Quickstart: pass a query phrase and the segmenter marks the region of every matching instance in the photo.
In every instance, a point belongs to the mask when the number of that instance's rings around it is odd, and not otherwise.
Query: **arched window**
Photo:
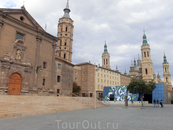
[[[66,41],[64,45],[66,46]]]
[[[62,33],[63,29],[61,26],[61,31]]]
[[[146,57],[146,52],[144,52],[144,57]]]
[[[61,57],[61,53],[59,53],[59,57]]]
[[[60,47],[62,44],[61,39],[60,41]]]
[[[166,76],[166,82],[168,82],[168,78]]]
[[[105,64],[105,58],[104,60],[104,66]]]
[[[67,26],[66,28],[66,33],[67,31]]]
[[[147,68],[146,70],[145,68],[146,74],[148,74]]]
[[[106,64],[108,64],[108,60],[106,58]]]
[[[147,56],[149,57],[149,52],[147,52]]]
[[[166,66],[165,68],[165,72],[167,72]]]
[[[66,54],[64,54],[64,59],[66,59]]]

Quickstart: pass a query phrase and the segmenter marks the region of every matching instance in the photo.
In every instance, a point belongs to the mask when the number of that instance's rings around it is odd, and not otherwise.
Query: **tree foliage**
[[[81,89],[80,87],[79,85],[78,87],[76,82],[73,82],[73,93],[79,93]]]
[[[132,79],[128,86],[127,87],[127,91],[129,91],[131,93],[135,94],[139,94],[140,99],[141,97],[141,102],[142,100],[142,95],[145,94],[152,94],[152,92],[156,87],[154,81],[152,80],[148,82],[143,81],[145,80],[139,79]],[[143,102],[140,103],[142,103],[142,107],[143,106]]]
[[[156,88],[155,84],[153,80],[148,82],[143,81],[145,80],[139,79],[135,79],[133,78],[129,84],[127,88],[127,89],[130,93],[142,95],[143,94],[152,94],[152,91]]]

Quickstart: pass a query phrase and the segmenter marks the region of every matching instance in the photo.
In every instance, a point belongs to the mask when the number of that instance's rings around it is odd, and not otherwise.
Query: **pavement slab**
[[[112,105],[95,109],[88,109],[71,111],[54,113],[48,114],[29,116],[23,117],[19,117],[4,119],[0,119],[0,130],[73,130],[71,129],[78,130],[115,130],[113,129],[122,130],[172,130],[173,128],[173,105],[164,105],[164,108],[154,108],[152,104],[148,104],[150,105],[145,105],[144,107],[136,106],[129,106],[127,110],[126,107],[122,105]]]

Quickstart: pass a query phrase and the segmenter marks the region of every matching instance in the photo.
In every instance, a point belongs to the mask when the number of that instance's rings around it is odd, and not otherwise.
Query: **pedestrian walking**
[[[154,107],[156,107],[156,100],[154,98],[153,104],[154,102]]]
[[[162,100],[160,101],[161,109],[163,107],[163,103]]]
[[[157,100],[158,108],[159,106],[159,100]]]

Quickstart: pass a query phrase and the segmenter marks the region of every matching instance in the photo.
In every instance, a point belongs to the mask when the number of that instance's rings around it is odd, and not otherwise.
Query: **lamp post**
[[[42,67],[41,66],[37,66],[36,69],[36,73],[38,73],[38,69]],[[42,69],[39,70],[42,71]]]
[[[96,110],[96,63],[94,63],[94,107]]]

